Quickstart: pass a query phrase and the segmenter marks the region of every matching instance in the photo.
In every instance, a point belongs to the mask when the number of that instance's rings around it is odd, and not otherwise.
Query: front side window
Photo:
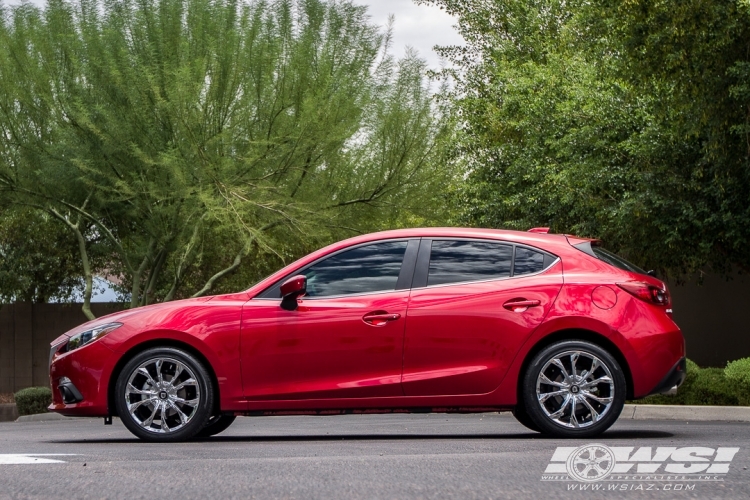
[[[442,284],[475,281],[510,277],[513,254],[513,246],[490,242],[443,240],[433,240],[432,245],[428,275],[427,286]]]
[[[377,292],[395,290],[408,241],[391,241],[361,246],[335,254],[295,273],[305,275],[307,279],[307,297],[320,297]],[[280,285],[289,277],[286,277],[262,294],[259,298],[281,298]]]

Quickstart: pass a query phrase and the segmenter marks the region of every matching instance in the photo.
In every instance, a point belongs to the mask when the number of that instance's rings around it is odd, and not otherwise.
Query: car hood
[[[149,305],[120,311],[100,317],[82,324],[64,333],[51,342],[51,345],[55,345],[68,339],[77,334],[108,323],[117,322],[124,322],[129,318],[144,314],[150,314],[162,309],[188,306],[192,304],[204,303],[212,300],[214,296],[193,298]]]

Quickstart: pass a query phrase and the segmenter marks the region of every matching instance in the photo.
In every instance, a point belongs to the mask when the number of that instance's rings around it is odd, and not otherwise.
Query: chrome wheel
[[[164,434],[175,432],[188,424],[195,415],[201,400],[200,386],[194,373],[187,365],[173,358],[159,357],[146,360],[133,370],[127,382],[124,395],[126,407],[132,419],[142,429],[151,433]]]
[[[568,428],[584,428],[595,424],[609,412],[615,398],[615,384],[609,367],[598,357],[592,353],[580,350],[572,350],[556,354],[543,365],[536,382],[536,396],[541,409],[546,416],[557,425]]]

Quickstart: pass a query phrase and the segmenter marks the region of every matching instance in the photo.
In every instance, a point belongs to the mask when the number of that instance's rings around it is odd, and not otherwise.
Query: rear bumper
[[[686,358],[682,357],[675,365],[652,390],[648,395],[657,394],[663,394],[668,393],[677,388],[683,383],[686,377]]]

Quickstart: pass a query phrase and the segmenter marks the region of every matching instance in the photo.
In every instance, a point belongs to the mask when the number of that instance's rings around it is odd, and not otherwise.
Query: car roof
[[[438,227],[426,227],[391,230],[365,234],[342,240],[315,251],[286,266],[250,288],[247,292],[257,293],[281,277],[289,273],[291,269],[303,266],[329,254],[356,245],[382,240],[416,238],[464,238],[493,239],[506,242],[523,244],[539,248],[560,256],[571,251],[579,252],[571,247],[566,236],[561,234],[532,233],[524,231],[478,228]]]
[[[425,227],[421,228],[414,228],[391,230],[371,233],[351,238],[335,243],[328,248],[341,245],[343,247],[376,240],[400,238],[474,238],[495,239],[540,246],[547,244],[567,243],[566,235],[543,233],[533,233],[525,231],[479,228],[441,227]]]

